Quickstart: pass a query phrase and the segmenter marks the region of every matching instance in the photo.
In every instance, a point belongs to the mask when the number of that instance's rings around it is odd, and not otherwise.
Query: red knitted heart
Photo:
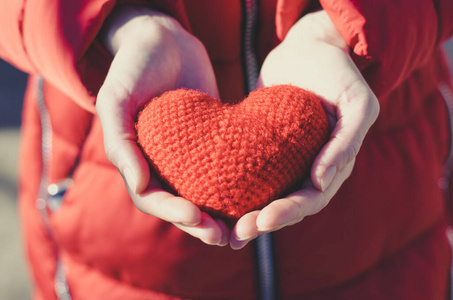
[[[326,115],[317,97],[311,93],[300,88],[289,85],[280,85],[261,89],[253,92],[241,102],[233,105],[223,103],[201,92],[183,89],[167,92],[149,102],[139,114],[136,126],[138,142],[157,174],[178,193],[212,215],[233,220],[237,219],[246,213],[263,207],[271,201],[282,196],[308,176],[313,159],[329,137],[328,123]]]

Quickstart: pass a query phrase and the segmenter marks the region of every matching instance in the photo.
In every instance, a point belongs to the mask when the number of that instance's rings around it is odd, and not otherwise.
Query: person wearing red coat
[[[4,1],[0,16],[0,57],[31,74],[24,104],[21,151],[19,203],[25,246],[35,289],[33,299],[446,299],[450,289],[451,250],[446,234],[450,198],[452,85],[439,45],[453,34],[453,2],[446,0],[395,1],[327,0],[316,1],[254,0],[232,1],[93,0],[65,1]],[[232,231],[221,221],[201,212],[195,205],[162,189],[136,145],[133,121],[140,106],[152,97],[180,87],[200,90],[217,98],[239,100],[255,88],[289,83],[312,91],[321,96],[332,125],[331,137],[313,163],[311,176],[303,188],[239,219]]]

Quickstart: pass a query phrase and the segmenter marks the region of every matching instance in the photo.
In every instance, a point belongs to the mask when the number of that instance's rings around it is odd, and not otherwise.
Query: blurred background
[[[17,175],[17,157],[19,150],[19,141],[21,117],[22,100],[27,79],[27,75],[19,71],[4,61],[0,60],[0,300],[15,300],[30,299],[30,294],[31,288],[27,271],[27,267],[25,263],[20,232],[20,227],[17,215],[17,183],[16,179]],[[453,62],[453,38],[444,45],[450,58],[450,62]]]
[[[19,140],[21,117],[22,100],[27,79],[27,75],[14,68],[0,59],[0,299],[9,300],[15,300],[30,299],[30,288],[29,279],[22,249],[20,230],[17,214],[17,189],[16,185],[17,169],[17,157],[19,149]]]

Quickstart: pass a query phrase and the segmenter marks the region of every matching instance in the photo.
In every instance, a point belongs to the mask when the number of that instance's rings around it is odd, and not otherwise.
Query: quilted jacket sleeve
[[[183,24],[188,22],[184,18],[182,0],[75,0],[71,1],[63,0],[1,0],[0,21],[0,27],[9,29],[0,31],[0,57],[26,72],[41,76],[59,88],[83,107],[94,112],[95,97],[104,79],[112,58],[96,39],[98,33],[104,21],[115,5],[130,4],[139,4],[160,10],[180,20]]]
[[[365,76],[378,97],[384,96],[404,80],[416,69],[428,60],[441,43],[453,34],[453,1],[449,0],[383,0],[379,1],[357,0],[320,0],[321,4],[351,48],[354,60]]]

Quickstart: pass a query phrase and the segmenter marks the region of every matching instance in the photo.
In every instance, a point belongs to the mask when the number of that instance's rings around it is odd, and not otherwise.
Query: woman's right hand
[[[209,215],[200,211],[196,205],[182,197],[177,197],[162,189],[158,179],[150,171],[149,165],[136,143],[134,121],[140,107],[154,97],[166,91],[182,87],[202,91],[218,99],[218,91],[214,73],[207,53],[201,42],[188,32],[173,18],[146,8],[135,6],[118,6],[106,21],[100,35],[101,41],[114,57],[106,79],[98,94],[96,108],[103,129],[105,151],[108,158],[118,169],[122,175],[134,204],[143,212],[173,223],[177,227],[208,244],[224,245],[228,243],[229,231],[222,221],[212,219]]]

